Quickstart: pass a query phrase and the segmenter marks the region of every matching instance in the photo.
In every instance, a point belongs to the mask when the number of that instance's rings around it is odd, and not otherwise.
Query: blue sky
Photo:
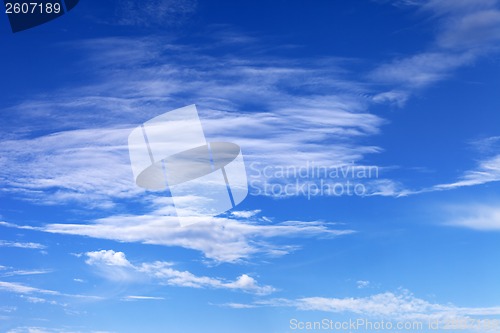
[[[0,331],[12,333],[139,332],[304,332],[290,322],[369,320],[399,323],[423,323],[426,332],[429,321],[444,324],[466,319],[471,323],[495,322],[500,332],[500,194],[500,123],[498,91],[500,72],[500,5],[497,0],[235,1],[153,0],[143,1],[82,1],[72,11],[44,25],[13,35],[5,15],[0,15],[1,60],[0,201]],[[245,159],[250,193],[244,202],[232,210],[187,227],[179,227],[170,193],[145,191],[134,184],[126,140],[132,129],[155,116],[195,103],[208,140],[239,143]],[[478,326],[459,330],[466,332],[486,331]],[[347,182],[361,192],[347,194]],[[320,186],[344,192],[315,191]],[[325,167],[329,175],[312,174]]]

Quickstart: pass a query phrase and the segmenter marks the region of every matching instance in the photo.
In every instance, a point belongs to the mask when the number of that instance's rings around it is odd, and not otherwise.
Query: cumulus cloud
[[[102,251],[89,252],[85,254],[88,258],[86,261],[87,264],[92,265],[101,265],[123,267],[131,267],[131,265],[126,258],[124,253],[120,252],[116,252],[111,250],[100,250]]]

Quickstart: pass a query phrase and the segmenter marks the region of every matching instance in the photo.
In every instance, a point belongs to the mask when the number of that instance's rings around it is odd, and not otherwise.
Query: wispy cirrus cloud
[[[421,13],[426,15],[430,14],[432,18],[431,22],[437,26],[434,42],[426,47],[427,49],[412,55],[402,56],[377,67],[367,76],[376,82],[394,87],[387,92],[379,93],[374,96],[374,102],[387,101],[402,107],[412,93],[451,76],[456,69],[473,64],[481,57],[492,52],[498,52],[497,42],[500,38],[500,8],[497,0],[462,0],[458,1],[440,0],[420,1],[405,0],[392,2],[399,6],[412,6],[420,9]],[[397,94],[392,93],[397,90]]]
[[[206,41],[194,47],[163,36],[127,38],[116,37],[84,40],[67,46],[75,48],[86,57],[84,65],[94,78],[92,85],[70,87],[51,96],[29,99],[11,107],[9,111],[22,111],[19,118],[8,120],[13,131],[4,132],[5,140],[0,151],[1,178],[6,184],[3,190],[42,204],[53,204],[77,201],[91,207],[112,208],[116,200],[137,196],[138,192],[132,183],[125,144],[128,131],[137,124],[166,111],[187,104],[198,103],[208,139],[239,143],[248,162],[257,161],[265,165],[302,166],[311,161],[328,166],[344,165],[352,162],[361,163],[369,155],[384,152],[381,147],[366,144],[366,138],[380,133],[385,120],[369,111],[371,103],[393,103],[402,107],[413,91],[448,77],[455,69],[472,63],[495,44],[498,27],[498,2],[491,0],[462,0],[458,1],[398,1],[394,3],[416,6],[422,13],[436,15],[432,22],[438,26],[435,42],[422,52],[389,61],[378,66],[367,75],[372,79],[369,84],[356,79],[349,69],[350,59],[328,58],[303,60],[290,58],[285,60],[254,50],[256,39],[239,37],[239,48],[244,47],[248,55],[235,52],[218,53],[214,44]],[[396,181],[385,178],[368,183],[369,195],[399,195],[410,192]],[[176,11],[189,11],[190,1],[155,1],[142,10],[154,10],[151,14],[163,16]],[[26,134],[34,128],[25,128],[27,116],[31,127],[54,134],[34,137]],[[378,91],[381,84],[391,86],[388,91]],[[122,2],[124,8],[135,7],[129,2]],[[16,168],[21,160],[26,168]],[[48,116],[58,122],[45,122]]]
[[[21,294],[39,294],[56,295],[60,295],[60,293],[56,291],[37,288],[18,283],[12,282],[0,281],[0,290],[8,291]]]
[[[140,196],[142,192],[133,182],[126,141],[132,126],[124,128],[89,129],[65,131],[37,138],[6,140],[0,150],[2,154],[0,175],[4,180],[2,191],[12,193],[16,196],[39,204],[56,204],[76,202],[92,207],[107,208],[113,207],[116,200]],[[258,161],[259,168],[263,169],[270,165],[289,167],[300,166],[304,167],[312,161],[318,166],[339,167],[360,160],[366,154],[379,153],[379,148],[373,146],[357,147],[355,143],[332,144],[328,156],[324,154],[325,146],[319,142],[328,137],[335,137],[339,140],[378,133],[377,127],[382,122],[375,116],[367,114],[347,113],[343,111],[325,111],[318,105],[317,116],[306,116],[297,110],[290,110],[290,114],[270,114],[266,113],[240,114],[218,111],[214,111],[204,120],[207,136],[212,141],[226,141],[238,143],[244,150],[245,159],[249,165]],[[262,132],[264,137],[255,137],[256,130]],[[28,168],[18,169],[19,163],[23,163]],[[315,130],[314,123],[322,123]],[[275,139],[266,141],[266,135]],[[304,132],[309,132],[309,136],[302,136]],[[277,180],[269,178],[270,183]]]
[[[438,38],[437,44],[447,49],[472,49],[483,48],[492,49],[496,48],[495,43],[500,40],[500,10],[494,6],[481,10],[473,11],[453,21],[448,23],[442,34]]]
[[[138,301],[147,300],[145,301],[152,300],[165,300],[165,298],[164,297],[150,296],[145,296],[131,295],[123,298],[123,300],[128,301]]]
[[[234,290],[252,293],[260,295],[265,295],[274,292],[275,288],[268,286],[260,286],[255,279],[247,274],[243,274],[233,281],[228,281],[224,279],[204,276],[198,276],[188,271],[181,271],[174,268],[174,264],[169,262],[159,261],[148,263],[133,264],[127,260],[123,252],[116,252],[112,250],[102,250],[100,251],[88,252],[85,254],[88,258],[85,263],[98,268],[106,270],[105,277],[115,280],[118,279],[124,280],[123,273],[129,273],[133,275],[143,274],[158,281],[159,283],[172,286],[196,288],[206,288]]]
[[[443,191],[486,184],[500,181],[500,162],[499,145],[500,141],[499,137],[494,136],[472,141],[470,143],[474,149],[481,155],[477,162],[477,167],[463,171],[457,180],[447,183],[437,184],[430,187],[419,190],[412,191],[408,191],[407,194],[418,194],[437,191]]]
[[[349,78],[348,59],[324,59],[308,62],[290,59],[286,61],[261,54],[250,57],[231,54],[215,56],[207,52],[212,46],[200,44],[196,49],[162,37],[116,38],[84,40],[77,47],[91,59],[97,54],[99,61],[87,60],[90,70],[99,69],[95,84],[71,89],[54,99],[31,100],[12,107],[33,118],[35,126],[47,126],[35,119],[48,114],[58,119],[58,124],[51,124],[50,130],[60,132],[39,137],[9,136],[0,150],[1,177],[7,185],[1,190],[40,204],[56,204],[74,202],[103,209],[114,207],[117,201],[134,197],[145,198],[133,183],[125,144],[128,133],[138,123],[185,103],[198,102],[208,139],[235,142],[241,146],[247,163],[258,162],[262,168],[269,166],[301,167],[312,161],[323,166],[342,166],[353,162],[360,165],[367,156],[384,152],[381,147],[362,143],[368,137],[379,134],[386,121],[368,110],[372,102],[404,105],[412,91],[443,79],[455,69],[473,62],[479,54],[472,48],[455,53],[440,46],[378,66],[369,75],[373,80],[371,86]],[[406,189],[405,185],[383,176],[362,182],[367,195],[398,196],[422,192]],[[442,13],[439,4],[419,5],[425,11],[439,12],[445,17],[435,19],[444,27],[454,21],[450,17],[465,15],[459,8],[470,8],[475,14],[485,9],[495,11],[495,2],[484,2],[480,7],[466,1],[448,5],[458,9]],[[373,85],[382,84],[396,85],[388,91],[374,93]],[[455,31],[452,27],[444,29],[438,36]],[[28,167],[21,169],[16,167],[21,161]],[[67,130],[76,126],[86,128],[81,130]],[[275,179],[267,179],[268,183],[280,183]],[[101,59],[114,59],[109,64]],[[103,126],[95,128],[96,121]],[[264,195],[274,195],[261,190]],[[307,181],[299,180],[301,186]]]
[[[381,153],[384,149],[366,143],[366,138],[379,134],[386,120],[368,111],[372,102],[388,102],[403,105],[412,91],[444,78],[454,69],[473,62],[478,53],[472,48],[457,52],[437,43],[434,49],[383,64],[370,73],[372,87],[350,78],[345,59],[324,59],[320,61],[283,60],[270,56],[212,55],[213,46],[189,47],[163,37],[113,38],[88,40],[77,46],[90,58],[88,70],[96,76],[93,84],[56,93],[56,98],[41,98],[26,101],[10,108],[23,110],[23,114],[32,118],[36,127],[53,133],[49,135],[31,136],[29,127],[7,135],[0,151],[0,177],[5,185],[1,190],[40,204],[57,204],[73,202],[100,209],[113,208],[118,201],[134,198],[147,207],[156,196],[142,193],[133,183],[125,143],[130,129],[152,116],[194,101],[199,104],[208,139],[235,142],[242,147],[246,162],[258,161],[263,165],[303,166],[313,160],[319,165],[335,166],[362,162],[368,155]],[[200,251],[209,259],[224,262],[234,262],[258,254],[283,255],[294,250],[297,246],[279,247],[270,243],[269,238],[288,236],[335,236],[349,234],[353,230],[333,230],[326,223],[261,225],[254,223],[241,223],[227,217],[207,218],[194,229],[180,230],[172,213],[156,209],[146,214],[122,214],[78,224],[52,223],[40,229],[47,232],[170,246],[179,246]],[[411,193],[402,184],[390,179],[377,179],[365,184],[369,195],[396,196]],[[450,15],[465,15],[463,11],[455,10],[440,21],[443,28],[439,36],[446,36]],[[396,85],[387,92],[374,93],[373,84]],[[47,115],[59,120],[48,124],[42,121]],[[112,62],[96,63],[97,56],[101,59],[113,59]],[[21,162],[27,167],[21,169],[17,167]]]
[[[251,304],[237,303],[231,302],[233,303],[218,304],[218,306],[231,308],[236,309],[250,309],[258,307],[257,305]]]
[[[47,274],[53,272],[52,270],[48,269],[35,269],[31,270],[12,270],[0,273],[0,276],[6,277],[9,276],[17,276],[36,275]]]
[[[53,290],[34,287],[21,283],[16,282],[0,281],[0,291],[17,294],[26,297],[49,297],[56,298],[64,297],[94,300],[100,300],[101,298],[97,296],[82,295],[76,294],[68,294]]]
[[[6,140],[2,149],[2,153],[0,177],[4,184],[2,191],[14,193],[28,201],[46,204],[60,204],[64,202],[79,202],[89,206],[109,207],[114,204],[113,199],[128,197],[139,194],[139,190],[135,187],[131,179],[126,144],[125,140],[128,134],[128,130],[118,129],[97,130],[80,130],[58,133],[34,139]],[[17,166],[21,163],[31,166],[23,172]]]
[[[93,85],[73,87],[55,94],[54,98],[42,97],[24,101],[9,108],[10,111],[22,111],[19,118],[9,120],[13,131],[6,135],[0,153],[0,165],[4,171],[0,176],[8,185],[2,189],[44,204],[61,203],[75,201],[104,208],[113,206],[113,201],[137,195],[131,179],[126,143],[128,134],[133,127],[152,117],[185,104],[197,103],[208,139],[234,142],[241,145],[246,162],[258,161],[264,165],[291,165],[302,166],[311,161],[329,166],[337,166],[362,161],[366,155],[376,154],[382,151],[379,147],[360,142],[364,138],[379,134],[385,120],[368,111],[369,100],[364,97],[369,89],[365,84],[349,79],[348,59],[285,60],[251,50],[252,40],[244,41],[249,49],[248,56],[230,53],[214,56],[213,43],[202,43],[197,47],[188,46],[161,36],[139,38],[108,38],[80,41],[69,47],[74,47],[87,56],[84,64],[95,77]],[[27,134],[34,131],[50,132],[50,135],[34,136]],[[23,169],[15,168],[21,161],[28,167]],[[45,121],[48,116],[59,121],[49,123]]]
[[[20,242],[12,241],[0,240],[0,247],[8,247],[19,248],[28,249],[43,250],[47,248],[48,247],[44,245],[39,243],[29,242]]]
[[[464,172],[466,173],[457,181],[452,183],[444,184],[440,184],[433,187],[433,189],[438,190],[443,190],[457,188],[461,187],[478,185],[487,183],[492,182],[500,181],[500,155],[496,155],[496,156],[486,159],[480,162],[478,167],[475,169]]]
[[[427,52],[396,60],[388,64],[385,64],[375,69],[371,74],[372,78],[382,83],[387,83],[399,85],[408,89],[413,89],[425,87],[431,84],[442,80],[451,74],[453,70],[471,63],[475,59],[475,55],[466,53],[458,54],[450,54],[442,52]],[[401,103],[408,97],[402,91],[396,96],[392,95],[388,95],[389,93],[380,94],[375,96],[373,100],[378,101],[387,95],[386,100],[395,100]]]

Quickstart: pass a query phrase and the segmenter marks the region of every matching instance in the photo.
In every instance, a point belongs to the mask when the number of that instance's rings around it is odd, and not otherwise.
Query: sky
[[[179,0],[82,0],[71,12],[40,26],[13,34],[6,15],[0,14],[1,61],[0,72],[0,331],[10,333],[122,333],[143,332],[204,333],[366,332],[500,332],[500,98],[500,3],[496,0],[277,0],[273,1]],[[170,190],[147,191],[135,184],[127,144],[132,129],[163,113],[195,103],[207,140],[238,143],[245,162],[249,194],[241,204],[218,216],[193,216],[194,224],[180,227]],[[180,199],[196,204],[198,197],[188,195]],[[352,321],[359,326],[341,326]]]

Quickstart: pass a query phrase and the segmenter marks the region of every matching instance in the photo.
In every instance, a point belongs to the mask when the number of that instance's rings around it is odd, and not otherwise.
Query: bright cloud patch
[[[448,216],[446,223],[448,225],[483,231],[500,231],[500,205],[472,204],[465,205],[447,207],[446,211]]]
[[[89,258],[85,263],[100,268],[105,268],[108,272],[104,276],[111,279],[118,279],[121,277],[125,280],[122,269],[126,267],[130,274],[142,274],[155,279],[164,284],[173,286],[197,288],[208,288],[236,290],[263,295],[271,293],[276,290],[270,286],[260,286],[255,279],[246,274],[242,274],[235,281],[227,281],[223,279],[204,276],[197,276],[188,271],[180,271],[173,268],[174,264],[168,262],[158,261],[150,263],[143,263],[134,265],[127,260],[123,252],[116,252],[112,250],[102,250],[94,252],[87,252],[85,255]],[[118,269],[118,278],[115,271],[109,269],[113,266]]]

